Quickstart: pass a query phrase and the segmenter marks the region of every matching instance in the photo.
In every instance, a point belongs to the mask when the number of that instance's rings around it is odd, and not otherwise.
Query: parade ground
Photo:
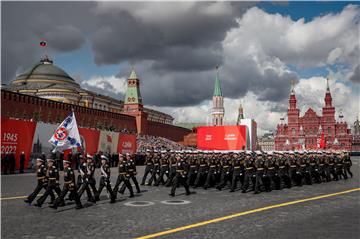
[[[76,211],[74,201],[67,201],[67,205],[56,210],[52,209],[46,202],[42,208],[27,205],[23,201],[27,195],[31,193],[36,184],[35,173],[16,175],[1,175],[2,184],[1,203],[2,216],[1,225],[1,238],[180,238],[315,238],[359,238],[360,232],[360,200],[359,169],[360,157],[352,157],[354,178],[327,183],[308,185],[268,193],[264,192],[255,195],[251,192],[243,194],[240,190],[230,193],[228,188],[221,191],[212,188],[205,190],[201,188],[195,189],[193,194],[186,196],[183,188],[178,188],[175,197],[169,197],[170,188],[162,186],[141,186],[142,192],[133,198],[128,198],[128,191],[123,196],[119,194],[115,204],[110,204],[105,191],[103,191],[101,200],[95,204],[86,202],[86,196],[81,197],[85,208]],[[116,168],[112,168],[112,185],[114,185],[117,174]],[[140,166],[138,170],[138,181],[142,176],[144,167]],[[97,179],[100,170],[96,169]]]

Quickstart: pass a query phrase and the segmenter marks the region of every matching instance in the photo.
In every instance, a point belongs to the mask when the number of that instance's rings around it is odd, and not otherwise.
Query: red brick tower
[[[127,90],[125,95],[124,106],[124,111],[123,113],[136,117],[137,131],[138,134],[147,134],[148,126],[147,122],[147,118],[148,114],[147,113],[143,111],[143,106],[142,99],[140,91],[140,81],[136,74],[134,69],[132,69],[130,76],[127,81]]]
[[[326,84],[326,92],[324,102],[325,100],[325,105],[322,110],[322,117],[321,122],[322,128],[324,132],[326,141],[328,141],[333,142],[335,137],[335,109],[332,105],[332,98],[329,87],[329,80],[327,77]]]
[[[299,130],[299,116],[300,110],[298,109],[296,104],[297,102],[294,89],[294,84],[292,81],[292,87],[289,100],[289,106],[287,114],[288,116],[288,133],[290,144],[294,146],[289,146],[293,149],[295,149],[295,144],[298,144]]]

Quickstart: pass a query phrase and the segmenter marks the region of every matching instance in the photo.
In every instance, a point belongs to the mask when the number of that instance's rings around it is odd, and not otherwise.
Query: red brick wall
[[[125,129],[136,132],[136,122],[135,117],[122,114],[105,111],[78,106],[45,99],[33,96],[11,92],[12,91],[1,90],[1,115],[14,118],[19,118],[29,120],[41,121],[47,123],[61,123],[73,108],[79,126],[84,127],[106,129],[110,129],[118,131]]]
[[[74,110],[79,127],[85,127],[103,129],[109,129],[119,131],[123,129],[127,129],[135,133],[137,132],[136,120],[134,116],[93,109],[88,108],[41,98],[33,96],[17,93],[5,90],[1,90],[1,115],[6,117],[19,118],[27,120],[41,121],[47,123],[61,123],[73,108]],[[189,134],[191,130],[172,125],[148,121],[148,125],[147,134],[167,138],[177,142],[183,140],[183,136]]]

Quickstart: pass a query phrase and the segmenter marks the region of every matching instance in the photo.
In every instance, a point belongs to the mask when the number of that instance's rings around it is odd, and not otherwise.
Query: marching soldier
[[[36,161],[37,182],[37,185],[34,191],[24,200],[25,202],[26,203],[31,204],[33,200],[34,200],[41,190],[41,189],[45,189],[46,190],[48,182],[48,177],[46,176],[46,172],[47,170],[43,159],[39,158]],[[52,191],[49,192],[51,199],[51,204],[55,199],[55,197]]]
[[[145,185],[145,183],[148,173],[149,175],[149,172],[151,177],[152,173],[154,167],[153,158],[151,154],[150,155],[150,150],[147,150],[146,152],[146,156],[145,165],[146,165],[144,174],[142,180],[141,185]]]
[[[311,157],[310,162],[310,168],[311,174],[313,179],[314,178],[316,183],[320,183],[322,182],[318,166],[318,158],[316,161],[314,157]]]
[[[221,190],[226,186],[228,181],[231,182],[232,177],[231,166],[228,159],[226,158],[225,158],[221,160],[221,170],[220,183],[218,184],[216,188],[219,190]]]
[[[240,166],[240,161],[237,155],[235,155],[231,162],[233,170],[231,182],[231,187],[230,192],[234,192],[237,187],[237,182],[240,181],[240,177],[242,176],[241,165]],[[240,187],[242,186],[241,184]]]
[[[163,151],[161,155],[160,164],[160,174],[156,181],[155,180],[154,186],[158,186],[160,183],[164,185],[166,184],[166,181],[164,181],[164,175],[166,175],[168,179],[169,177],[169,163],[166,155],[166,151]]]
[[[189,185],[186,182],[186,173],[187,175],[186,168],[187,166],[185,162],[181,159],[180,155],[177,155],[176,157],[177,161],[176,166],[176,173],[173,184],[171,189],[171,193],[169,195],[174,197],[175,195],[176,188],[181,184],[183,185],[186,191],[186,195],[190,195]]]
[[[77,195],[75,180],[75,175],[71,167],[70,168],[71,162],[67,160],[63,160],[64,172],[64,184],[63,189],[60,194],[58,198],[56,199],[51,207],[55,209],[63,202],[65,197],[68,192],[73,196],[71,196],[75,201],[76,205],[76,209],[80,209],[83,208],[78,193]]]
[[[351,169],[352,163],[351,159],[348,153],[344,153],[343,151],[342,156],[344,159],[343,164],[344,162],[344,172],[347,178],[347,173],[349,174],[352,179],[353,175],[353,174],[350,169]]]
[[[121,154],[119,154],[119,158],[118,169],[119,174],[115,185],[113,191],[115,195],[115,199],[117,197],[117,193],[119,189],[120,184],[123,183],[124,183],[127,188],[129,189],[130,194],[130,198],[134,197],[133,189],[129,181],[130,175],[128,172],[127,165],[125,161],[124,160],[124,156]]]
[[[94,176],[95,169],[95,165],[93,161],[93,157],[89,154],[86,156],[87,160],[87,161],[82,164],[81,171],[83,171],[83,176],[81,188],[78,191],[80,199],[85,190],[86,191],[89,203],[90,202],[96,203],[95,196],[97,193],[96,187],[95,186],[96,182]],[[91,190],[92,188],[93,192],[92,194]]]
[[[194,184],[194,188],[198,187],[204,184],[205,181],[207,176],[208,166],[206,162],[205,157],[206,156],[202,155],[201,155],[199,160],[198,158],[198,172],[196,176],[196,178]]]
[[[166,187],[170,187],[172,184],[176,174],[176,160],[174,155],[172,154],[170,157],[170,171],[169,176],[165,184]]]
[[[312,169],[310,163],[311,165],[311,160],[310,156],[305,157],[307,158],[300,159],[302,160],[301,165],[303,172],[304,177],[305,179],[305,183],[309,185],[312,185],[312,178],[311,171]]]
[[[155,182],[157,179],[156,175],[160,175],[160,162],[159,157],[157,153],[155,153],[154,158],[154,165],[152,173],[150,178],[147,184],[149,186],[151,186],[153,181]]]
[[[292,183],[292,176],[291,172],[292,172],[290,168],[291,164],[288,154],[285,154],[283,158],[281,158],[281,163],[279,167],[283,172],[282,177],[282,179],[285,185],[285,187],[290,188],[291,188],[293,184]],[[296,168],[296,165],[295,167],[292,168]]]
[[[190,155],[189,168],[189,172],[187,178],[187,183],[189,186],[193,186],[197,176],[198,171],[198,167],[195,156],[193,154],[191,157]]]
[[[255,181],[254,194],[257,194],[261,192],[261,191],[260,187],[262,183],[263,185],[262,178],[263,180],[264,170],[264,163],[262,157],[262,153],[260,152],[257,153],[257,158],[256,158],[254,163],[255,167]]]
[[[217,169],[217,163],[214,157],[214,155],[211,155],[209,159],[208,157],[208,171],[206,181],[204,187],[205,190],[210,187],[217,182],[215,177]]]
[[[38,199],[36,204],[34,205],[40,208],[50,194],[51,196],[52,191],[55,191],[59,197],[61,193],[61,189],[59,187],[59,174],[58,170],[54,165],[54,160],[52,159],[47,159],[48,167],[47,166],[46,176],[48,177],[48,181],[45,193]],[[64,201],[62,200],[60,203],[61,206],[65,205]]]
[[[135,162],[132,159],[130,155],[130,154],[127,153],[126,156],[126,167],[129,177],[129,182],[131,178],[132,182],[133,181],[137,191],[137,193],[140,193],[141,191],[137,180],[136,177],[137,174]],[[127,185],[123,184],[120,190],[120,193],[124,193],[126,186]]]
[[[275,169],[273,165],[271,164],[273,163],[272,158],[272,154],[267,154],[267,159],[266,157],[264,162],[263,160],[264,170],[264,172],[262,176],[262,181],[266,192],[270,192],[272,190],[271,187],[271,181],[274,175],[274,169]]]
[[[337,172],[337,166],[335,162],[333,157],[330,157],[328,154],[327,157],[329,161],[329,169],[330,173],[333,177],[334,182],[335,181],[338,181],[339,180]]]
[[[85,168],[86,166],[86,161],[85,161],[83,156],[81,153],[79,156],[80,165],[78,167],[78,171],[79,173],[77,181],[77,190],[79,190],[80,189],[84,179],[85,173],[83,172],[87,169]]]
[[[333,154],[333,157],[335,157],[335,161],[337,165],[337,174],[340,179],[343,178],[346,180],[347,180],[347,173],[346,175],[344,171],[343,157],[339,157],[338,155]]]
[[[277,153],[275,153],[272,159],[271,168],[272,166],[274,171],[273,175],[272,180],[274,183],[274,189],[276,190],[280,190],[281,188],[281,184],[282,172],[280,170],[280,155]]]
[[[242,189],[242,193],[246,193],[249,187],[250,183],[251,180],[252,182],[253,175],[255,171],[254,169],[254,165],[251,159],[251,154],[247,152],[247,154],[244,163],[245,172],[244,183]],[[253,183],[253,187],[255,187],[254,181]]]
[[[115,202],[115,196],[112,190],[111,186],[110,177],[111,173],[111,169],[108,163],[108,159],[105,155],[101,155],[101,168],[100,166],[101,176],[99,186],[97,193],[95,196],[95,200],[98,201],[100,200],[100,195],[104,187],[106,187],[108,194],[109,192],[110,198],[110,202],[113,203]]]

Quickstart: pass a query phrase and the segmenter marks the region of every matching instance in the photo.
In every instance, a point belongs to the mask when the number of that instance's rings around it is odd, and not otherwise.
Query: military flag
[[[55,146],[53,152],[60,151],[58,152],[63,152],[64,150],[81,147],[81,142],[78,128],[74,112],[71,112],[55,131],[53,136],[50,138],[49,142],[53,145]]]

